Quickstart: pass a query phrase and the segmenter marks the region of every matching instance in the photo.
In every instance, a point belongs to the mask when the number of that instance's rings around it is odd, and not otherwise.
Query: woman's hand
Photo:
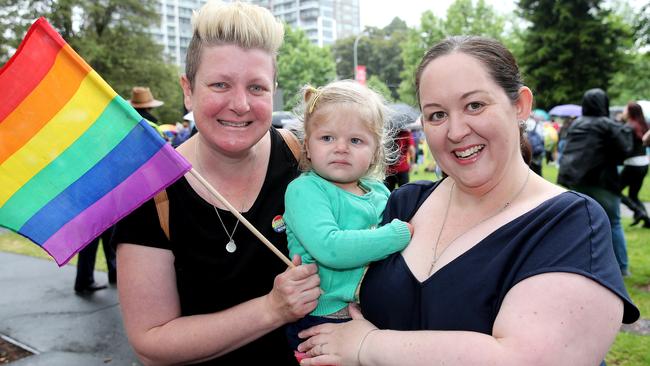
[[[299,333],[299,337],[304,338],[310,337],[298,346],[298,351],[307,353],[311,358],[304,359],[301,363],[302,366],[311,365],[359,365],[359,358],[363,341],[370,332],[377,329],[373,324],[364,319],[357,305],[355,304],[349,304],[349,310],[352,320],[344,323],[328,323],[316,326],[305,330]]]
[[[317,266],[313,264],[302,265],[300,256],[294,255],[292,262],[297,266],[293,268],[289,268],[275,278],[273,289],[266,297],[273,314],[277,315],[282,324],[295,321],[305,316],[315,309],[317,305],[317,300],[320,295],[320,281],[317,271]]]

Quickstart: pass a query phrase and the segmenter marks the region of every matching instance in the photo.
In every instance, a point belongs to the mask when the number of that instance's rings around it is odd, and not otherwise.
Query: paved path
[[[0,333],[35,350],[39,353],[10,363],[14,366],[95,366],[117,365],[121,366],[140,365],[129,345],[124,333],[115,287],[100,291],[87,297],[81,297],[74,294],[73,285],[77,267],[71,266],[59,267],[52,261],[4,252],[0,252]],[[96,279],[100,282],[107,281],[105,273],[97,272]]]

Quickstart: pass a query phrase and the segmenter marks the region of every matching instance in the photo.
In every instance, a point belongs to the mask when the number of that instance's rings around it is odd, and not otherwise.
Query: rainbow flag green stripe
[[[0,212],[0,221],[16,231],[43,206],[58,195],[68,186],[73,183],[89,170],[116,146],[133,128],[131,121],[140,117],[129,112],[135,113],[121,97],[116,96],[108,105],[93,125],[56,159],[39,171],[26,183],[7,201]],[[6,215],[11,212],[11,216]]]
[[[190,164],[163,140],[134,109],[119,96],[69,47],[44,18],[40,18],[31,27],[17,52],[0,71],[0,89],[9,94],[0,107],[0,225],[11,229],[29,238],[49,253],[62,266],[89,242],[130,212],[191,169]]]

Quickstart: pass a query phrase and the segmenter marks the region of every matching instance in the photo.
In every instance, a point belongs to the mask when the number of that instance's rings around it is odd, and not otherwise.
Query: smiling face
[[[273,56],[267,52],[259,49],[245,49],[235,45],[220,45],[216,46],[205,46],[202,51],[199,65],[194,80],[193,89],[185,77],[182,81],[185,104],[188,109],[192,110],[197,128],[208,143],[218,150],[226,154],[235,154],[248,149],[257,143],[269,129],[271,121],[274,80]]]
[[[307,156],[311,163],[311,167],[318,175],[344,189],[350,191],[355,189],[359,179],[367,173],[377,149],[377,141],[358,111],[359,106],[341,104],[325,106],[315,112],[310,118],[309,127],[306,133],[306,141],[305,145]]]
[[[419,95],[422,108],[422,122],[425,135],[432,152],[441,168],[460,185],[470,188],[491,189],[498,183],[509,170],[522,160],[520,152],[518,120],[524,118],[529,91],[526,87],[521,89],[524,97],[513,103],[502,89],[492,78],[483,64],[475,58],[460,52],[452,52],[432,60],[421,73]]]

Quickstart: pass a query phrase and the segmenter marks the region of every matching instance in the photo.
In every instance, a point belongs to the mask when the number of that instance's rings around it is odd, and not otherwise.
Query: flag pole
[[[193,168],[191,168],[190,173],[196,179],[237,218],[243,224],[278,257],[291,268],[296,267],[293,263],[265,237],[246,219],[215,189]]]

